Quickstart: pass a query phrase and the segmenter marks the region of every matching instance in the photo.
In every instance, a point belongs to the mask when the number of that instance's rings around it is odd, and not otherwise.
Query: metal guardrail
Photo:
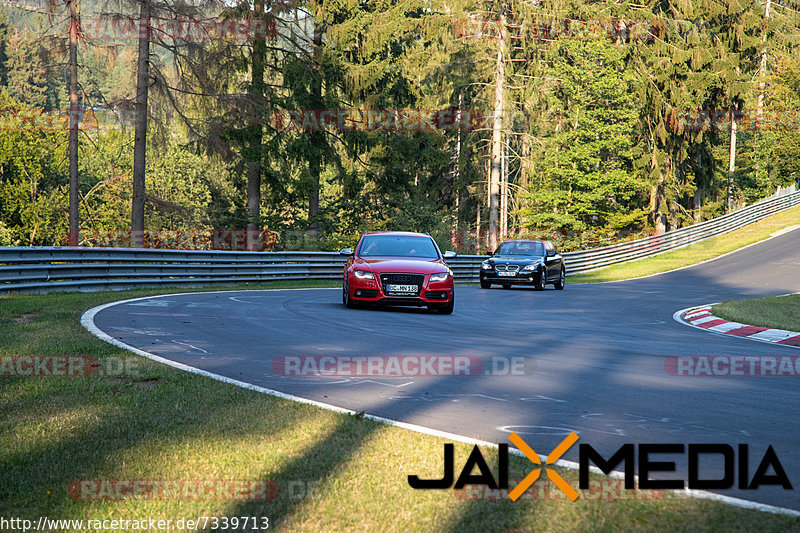
[[[0,293],[21,292],[44,292],[52,290],[99,290],[220,283],[315,279],[320,280],[340,280],[346,258],[334,252],[249,252],[106,248],[32,247],[0,247]],[[766,199],[718,218],[659,235],[595,249],[564,253],[568,276],[616,264],[648,257],[696,243],[734,230],[800,204],[800,192],[790,192]],[[479,278],[480,264],[487,256],[463,255],[448,261],[457,282],[476,282]]]

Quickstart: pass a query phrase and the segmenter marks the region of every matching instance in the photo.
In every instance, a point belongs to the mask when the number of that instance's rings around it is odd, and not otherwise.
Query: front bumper
[[[535,271],[517,271],[514,276],[502,276],[498,275],[497,271],[491,270],[489,271],[481,270],[480,275],[481,281],[496,284],[534,285],[538,284],[543,273],[543,270]]]
[[[447,303],[452,299],[453,293],[452,277],[446,281],[429,282],[427,274],[418,294],[414,296],[403,295],[395,296],[385,294],[382,285],[375,280],[364,279],[349,277],[349,288],[351,300],[363,303],[372,303],[390,305],[414,305],[421,306]]]

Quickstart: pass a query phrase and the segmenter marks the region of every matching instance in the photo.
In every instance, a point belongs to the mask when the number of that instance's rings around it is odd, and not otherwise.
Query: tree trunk
[[[464,217],[466,204],[464,191],[462,187],[462,181],[460,167],[460,162],[462,147],[462,133],[461,122],[463,118],[463,93],[459,93],[459,105],[456,117],[456,123],[458,127],[453,156],[452,177],[452,187],[455,192],[454,197],[456,212],[456,236],[452,243],[455,249],[461,249],[464,245],[464,238],[466,231],[464,221]]]
[[[694,195],[693,204],[693,222],[697,223],[701,222],[702,218],[701,213],[701,189],[697,188]]]
[[[69,69],[70,73],[69,86],[69,137],[68,141],[69,175],[69,225],[68,246],[79,246],[79,199],[78,176],[78,146],[79,110],[77,72],[77,50],[78,18],[76,4],[77,0],[68,0],[69,18]]]
[[[728,211],[733,210],[733,191],[735,166],[736,148],[737,126],[735,117],[736,105],[734,104],[730,111],[730,139],[729,162],[728,174],[727,193],[727,203]]]
[[[655,228],[656,234],[662,234],[666,231],[665,217],[661,211],[661,207],[664,200],[665,169],[663,165],[659,165],[656,154],[656,148],[655,139],[651,133],[650,140],[651,159],[650,166],[651,169],[659,166],[658,183],[651,186],[649,208],[651,220]]]
[[[323,18],[324,12],[321,0],[317,6],[312,42],[313,42],[313,75],[311,91],[311,112],[318,111],[322,109],[322,51],[324,28]],[[318,234],[319,228],[318,220],[320,177],[322,166],[321,152],[310,154],[309,161],[309,171],[311,182],[311,189],[309,194],[308,213],[309,226],[308,235],[315,238]],[[321,151],[324,141],[324,137],[322,131],[310,131],[310,145]]]
[[[251,75],[250,96],[254,111],[251,120],[248,138],[249,148],[247,156],[247,205],[248,215],[246,248],[251,251],[260,251],[260,215],[262,164],[263,158],[262,148],[263,138],[263,118],[266,112],[264,98],[265,87],[264,82],[264,70],[266,50],[266,37],[259,36],[254,39],[251,61]],[[255,0],[254,7],[256,17],[263,20],[265,15],[264,0]]]
[[[759,91],[757,101],[757,115],[760,128],[762,117],[763,99],[765,87],[764,79],[766,75],[767,59],[767,37],[766,31],[762,39],[762,46],[763,46],[760,60],[759,77],[760,78],[759,85]],[[765,11],[765,19],[769,19],[771,12],[771,0],[766,0]]]
[[[678,222],[677,217],[678,207],[680,199],[677,192],[674,197],[672,202],[669,203],[669,210],[668,227],[669,231],[673,231],[678,228]]]
[[[476,222],[475,253],[480,255],[481,251],[481,204],[482,203],[478,202],[476,208]]]
[[[489,183],[489,240],[488,245],[491,250],[495,250],[498,245],[498,225],[502,148],[502,136],[504,105],[505,60],[504,56],[505,48],[505,17],[501,17],[500,22],[501,31],[499,41],[496,64],[496,81],[492,138],[491,157]]]
[[[134,159],[132,196],[131,247],[143,247],[145,193],[146,146],[148,119],[148,92],[150,80],[149,67],[149,51],[151,7],[150,0],[142,0],[140,9],[137,72],[137,86],[135,106]]]
[[[506,144],[503,142],[503,150],[501,158],[501,184],[500,189],[501,193],[500,210],[500,238],[503,240],[507,238],[507,225],[508,203],[507,161],[507,155]]]

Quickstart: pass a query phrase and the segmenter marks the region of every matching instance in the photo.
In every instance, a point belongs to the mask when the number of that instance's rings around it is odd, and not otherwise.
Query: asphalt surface
[[[665,372],[665,358],[676,355],[800,355],[799,349],[707,333],[675,322],[671,316],[679,309],[729,299],[754,298],[800,291],[800,229],[724,257],[686,269],[642,279],[602,284],[570,285],[563,291],[547,290],[458,287],[455,312],[447,317],[420,309],[344,309],[339,289],[325,289],[199,293],[147,299],[110,307],[96,314],[95,324],[111,336],[153,354],[248,383],[350,409],[493,442],[504,442],[514,430],[539,453],[547,454],[571,431],[607,457],[624,443],[717,443],[750,445],[749,478],[753,475],[767,447],[771,444],[794,487],[792,491],[764,485],[756,490],[725,489],[721,494],[800,510],[800,377],[676,377]],[[503,370],[510,358],[524,358],[522,375],[487,375],[425,378],[291,377],[278,375],[269,367],[274,357],[309,355],[367,356],[382,355],[466,355],[482,357],[485,369]],[[677,472],[651,476],[686,478],[686,455],[656,455],[653,460],[676,461]],[[708,477],[722,477],[715,458],[700,469]],[[579,452],[576,444],[562,458],[577,461]]]

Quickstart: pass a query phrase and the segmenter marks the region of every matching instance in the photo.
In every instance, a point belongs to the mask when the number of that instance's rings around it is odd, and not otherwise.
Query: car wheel
[[[546,270],[542,270],[537,284],[534,289],[541,291],[545,290],[547,282],[546,277]]]
[[[563,290],[565,287],[565,270],[566,269],[562,268],[560,274],[560,278],[558,279],[560,280],[555,283],[555,288],[558,290]]]
[[[355,305],[350,295],[349,288],[349,284],[345,283],[343,286],[343,303],[346,308],[354,308]]]
[[[491,287],[491,283],[483,279],[480,280],[480,285],[482,289],[490,289]]]
[[[454,307],[454,291],[451,295],[450,301],[446,304],[437,307],[436,310],[439,314],[449,315],[453,313]]]

